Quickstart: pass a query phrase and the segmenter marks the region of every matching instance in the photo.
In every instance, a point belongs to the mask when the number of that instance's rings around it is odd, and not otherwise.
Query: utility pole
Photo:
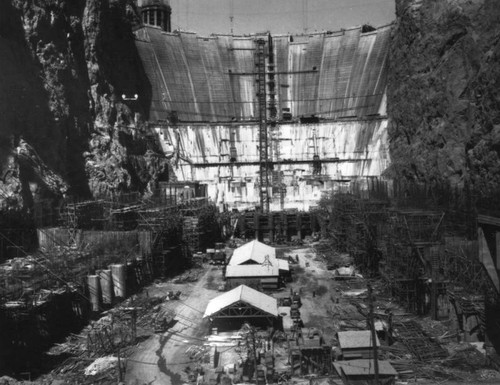
[[[374,370],[374,381],[375,385],[379,385],[379,376],[378,355],[378,351],[376,333],[375,329],[374,316],[374,308],[371,283],[367,283],[369,303],[369,325],[371,333],[372,342],[373,348]]]

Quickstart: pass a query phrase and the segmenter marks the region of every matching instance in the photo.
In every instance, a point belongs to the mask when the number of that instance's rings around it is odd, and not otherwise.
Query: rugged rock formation
[[[389,130],[392,164],[390,174],[395,177],[431,184],[449,184],[459,187],[470,184],[480,197],[488,197],[500,189],[500,8],[496,0],[397,0],[397,26],[393,33],[389,73],[388,102],[388,113],[391,119]]]
[[[10,207],[28,207],[33,198],[66,194],[87,197],[136,190],[144,192],[159,178],[165,178],[169,172],[168,161],[157,154],[147,137],[144,124],[151,99],[151,88],[136,52],[130,19],[134,7],[131,0],[9,0],[0,3],[0,154],[0,201]],[[397,0],[398,25],[393,32],[389,73],[388,100],[392,166],[390,172],[393,177],[430,183],[449,183],[460,187],[469,183],[485,197],[500,189],[500,38],[500,9],[494,0]],[[17,149],[29,145],[34,158],[21,164]],[[43,175],[57,175],[62,179],[54,185]],[[121,99],[122,95],[139,95],[138,101]]]
[[[133,5],[127,1],[87,0],[8,0],[0,4],[0,147],[0,201],[9,207],[27,207],[33,198],[67,194],[85,197],[130,191],[147,191],[148,185],[168,172],[167,160],[155,155],[147,137],[141,113],[149,103],[150,87],[135,49],[130,18]],[[32,159],[22,162],[18,151],[19,147],[31,149]],[[122,100],[121,94],[129,95],[139,94],[138,101]],[[149,161],[137,161],[137,157],[147,153]]]

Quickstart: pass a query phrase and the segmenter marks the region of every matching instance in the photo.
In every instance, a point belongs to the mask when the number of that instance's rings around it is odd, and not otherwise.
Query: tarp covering
[[[233,36],[217,35],[202,37],[189,32],[168,33],[152,26],[145,26],[135,32],[138,51],[152,88],[152,100],[149,112],[149,121],[168,119],[171,111],[176,111],[181,121],[208,121],[257,120],[257,85],[255,81],[255,41],[258,36]],[[387,26],[368,33],[362,33],[361,28],[296,36],[286,35],[273,37],[278,111],[288,107],[294,117],[314,115],[325,118],[358,117],[376,114],[385,114],[385,95],[389,39],[392,26]]]
[[[233,304],[239,302],[244,302],[267,313],[274,316],[278,316],[278,308],[276,299],[249,287],[244,285],[240,285],[234,289],[227,292],[211,300],[208,304],[203,317],[208,317],[214,315],[220,311]]]

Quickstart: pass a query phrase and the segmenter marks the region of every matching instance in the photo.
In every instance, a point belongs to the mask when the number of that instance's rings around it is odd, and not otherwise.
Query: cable
[[[181,302],[184,305],[192,309],[193,310],[197,311],[199,313],[204,315],[205,314],[204,312],[199,310],[195,308],[180,300],[177,301]]]
[[[242,123],[253,123],[257,122],[257,118],[249,115],[246,120],[241,120],[233,121],[234,115],[231,114],[227,115],[218,114],[210,112],[197,112],[193,110],[183,110],[168,108],[163,109],[151,107],[149,111],[157,112],[167,114],[173,110],[180,114],[184,114],[188,116],[197,116],[210,118],[215,117],[228,119],[223,122]],[[359,105],[348,108],[343,108],[327,110],[305,111],[301,111],[300,116],[306,116],[326,114],[338,113],[365,108],[379,108],[374,104],[369,105]],[[199,123],[203,121],[184,121],[180,120],[176,125],[181,126],[190,123]],[[353,116],[361,120],[364,116],[359,117]],[[214,121],[210,121],[211,124],[218,123]],[[289,122],[286,124],[296,124],[293,122]],[[278,123],[283,124],[283,121]]]
[[[189,325],[179,320],[176,321],[183,325],[187,327],[188,328],[193,328],[196,326],[190,325]]]
[[[63,247],[67,247],[69,246],[64,244],[55,237],[50,236],[50,237],[58,246]],[[111,274],[109,279],[108,279],[104,276],[99,275],[99,279],[104,281],[113,283],[112,278]],[[129,254],[128,253],[125,257],[121,256],[125,259],[129,257],[133,251],[132,249]],[[43,251],[39,250],[40,254],[41,252],[43,256],[44,255],[46,254]],[[51,261],[46,257],[45,259],[50,263]],[[138,242],[134,247],[135,247],[139,246]],[[104,308],[100,307],[100,310],[105,310]],[[119,255],[115,255],[113,256],[117,256]],[[48,234],[46,233],[45,233],[46,235]],[[111,256],[113,255],[108,255]]]
[[[200,338],[186,335],[180,332],[175,331],[171,331],[169,332],[180,337],[185,338],[196,340],[203,342],[206,342],[207,340],[203,338]]]
[[[40,266],[45,270],[51,275],[61,282],[65,284],[67,287],[71,286],[71,283],[66,281],[47,267],[38,261],[34,258],[33,257],[33,261]],[[14,247],[19,250],[27,257],[30,255],[26,252],[20,247],[15,244],[1,232],[0,231],[0,236],[8,242]],[[91,303],[91,299],[85,296],[84,294],[77,291],[77,294]],[[39,251],[45,258],[48,261],[50,261],[42,251]],[[77,286],[75,283],[72,284]],[[99,310],[103,310],[102,308]]]
[[[144,361],[127,358],[127,361],[148,365],[157,365],[157,363],[153,363]],[[187,362],[170,363],[166,363],[167,367],[169,366],[178,365],[193,364],[193,361],[185,361]],[[220,351],[219,354],[221,354],[233,349],[237,348],[239,346],[235,345],[237,346],[232,346],[227,348],[227,349]],[[196,345],[190,344],[188,345],[195,346],[203,346],[201,345]],[[168,343],[171,339],[170,339],[166,342]]]
[[[249,101],[248,100],[234,101],[236,100],[228,101],[201,101],[187,100],[185,101],[175,100],[151,99],[151,101],[170,103],[198,104],[225,104],[223,105],[232,104],[258,104],[258,99]],[[312,102],[319,101],[338,100],[342,100],[360,98],[365,98],[377,96],[382,96],[386,93],[374,93],[376,94],[357,95],[349,96],[327,97],[323,98],[301,99],[284,99],[280,102]]]
[[[62,277],[53,272],[50,268],[41,263],[34,258],[33,257],[33,261],[40,266],[56,279],[63,283],[69,288],[72,284],[75,286],[79,286],[76,283],[67,281]],[[21,251],[25,256],[29,257],[29,254],[27,253],[20,247],[15,244],[7,237],[0,231],[0,236],[6,240],[13,245],[13,247]],[[39,254],[45,258],[45,262],[51,263],[52,262],[46,254],[46,253],[41,250],[38,250]],[[84,295],[84,294],[77,290],[77,294],[84,299],[91,303],[91,299]],[[104,277],[99,275],[100,279],[105,281],[112,282],[112,278],[111,275],[109,280]],[[62,245],[55,237],[54,239],[58,245],[64,247],[68,245]],[[99,306],[99,311],[105,310],[100,304]]]

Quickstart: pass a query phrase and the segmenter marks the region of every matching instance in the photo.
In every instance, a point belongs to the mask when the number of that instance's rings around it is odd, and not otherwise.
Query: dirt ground
[[[150,296],[164,296],[168,290],[182,290],[181,300],[167,302],[163,305],[165,309],[174,310],[178,322],[167,332],[160,335],[154,335],[139,344],[128,360],[126,372],[125,383],[133,385],[154,384],[180,385],[187,381],[185,370],[187,366],[193,367],[193,364],[184,353],[190,346],[203,344],[204,337],[209,331],[209,325],[202,318],[204,310],[211,299],[221,294],[217,289],[222,280],[222,271],[216,267],[210,266],[196,283],[188,283],[180,284],[164,283],[151,286],[148,290]],[[323,331],[323,335],[327,343],[331,343],[335,333],[335,324],[332,320],[336,311],[335,300],[340,294],[337,289],[338,283],[332,280],[332,272],[327,270],[325,262],[315,257],[314,251],[308,248],[299,248],[284,252],[285,256],[289,255],[294,257],[298,256],[299,262],[295,267],[295,279],[285,290],[272,294],[276,297],[289,296],[291,290],[300,292],[302,300],[301,315],[306,327],[315,327]],[[350,311],[357,312],[352,307]],[[348,308],[347,303],[343,308]]]
[[[181,290],[182,294],[179,301],[174,300],[165,302],[162,307],[175,312],[177,322],[165,333],[153,335],[136,345],[127,361],[125,383],[133,385],[154,384],[181,385],[188,382],[187,372],[197,366],[196,361],[191,361],[185,352],[192,346],[199,347],[206,342],[205,337],[209,332],[208,322],[202,319],[203,313],[209,301],[220,294],[216,289],[223,280],[221,268],[206,265],[197,282],[176,284],[169,282],[154,284],[147,289],[149,296],[164,296],[166,292]],[[294,270],[294,279],[285,289],[272,294],[276,297],[285,297],[290,295],[290,289],[301,294],[302,306],[300,310],[302,319],[306,328],[316,328],[322,331],[326,343],[335,344],[335,331],[366,329],[366,318],[367,304],[366,293],[361,292],[366,286],[366,279],[343,280],[335,280],[333,271],[327,269],[327,262],[315,254],[314,249],[303,247],[281,251],[285,256],[298,257],[298,264],[290,265]],[[401,380],[400,384],[500,384],[500,375],[479,362],[476,367],[465,367],[471,355],[455,355],[446,363],[434,363],[426,365],[420,365],[414,377]],[[397,315],[407,314],[394,302],[381,296],[375,300],[375,312],[380,312],[388,308]],[[442,330],[446,325],[435,325],[430,329]],[[449,345],[449,350],[453,352],[463,348]],[[430,324],[428,319],[422,319],[422,325]],[[363,293],[357,300],[352,294]]]
[[[153,285],[148,288],[149,296],[164,296],[169,290],[182,291],[180,299],[163,303],[164,308],[175,312],[177,322],[166,333],[154,335],[138,345],[132,355],[128,358],[125,379],[125,383],[132,385],[154,384],[177,385],[182,384],[186,381],[184,369],[192,364],[184,353],[190,346],[203,344],[205,333],[208,333],[208,323],[202,318],[205,308],[210,300],[220,294],[216,291],[214,281],[222,281],[222,271],[210,265],[195,283],[184,283],[180,284],[164,283]]]
[[[213,352],[206,338],[210,333],[210,323],[202,317],[209,301],[222,293],[218,289],[223,281],[222,268],[206,264],[188,271],[181,276],[163,282],[157,281],[129,299],[123,306],[136,306],[143,313],[139,316],[136,345],[119,348],[121,357],[126,364],[123,382],[128,385],[181,385],[192,383],[189,374],[201,364],[208,370],[207,359]],[[316,255],[314,247],[279,248],[279,255],[299,262],[289,265],[293,270],[293,280],[285,288],[269,294],[277,298],[290,296],[291,291],[300,293],[302,305],[300,311],[305,328],[317,328],[327,344],[336,345],[335,333],[340,330],[361,330],[367,327],[366,315],[369,303],[366,292],[366,280],[362,278],[338,280],[333,270],[328,270],[324,255]],[[408,361],[414,373],[399,380],[398,384],[446,384],[450,385],[467,384],[500,384],[500,373],[490,367],[485,356],[471,344],[458,342],[445,336],[450,329],[449,321],[435,321],[406,313],[388,294],[383,292],[383,283],[373,280],[372,284],[375,296],[374,311],[381,319],[388,309],[397,317],[409,317],[418,322],[429,336],[439,340],[449,353],[447,358],[426,364],[413,359],[401,342],[391,345],[392,350],[397,344],[396,353],[391,353],[391,349],[380,349],[380,358],[395,361]],[[74,359],[56,369],[48,376],[36,383],[65,385],[77,383],[88,384],[97,383],[106,384],[117,383],[118,369],[94,378],[83,376],[83,369],[93,361],[96,356],[88,357],[85,348],[86,336],[82,334],[71,338],[64,345],[64,351],[74,351]],[[247,351],[245,347],[226,347],[227,340],[210,345],[223,347],[224,357],[219,361],[220,365],[230,363]],[[154,331],[154,316],[164,313],[176,316],[174,320],[165,332]],[[290,368],[286,344],[274,351],[278,369],[286,370]],[[328,263],[332,263],[332,258],[342,265],[349,259],[344,255],[328,255]],[[308,381],[304,378],[294,376],[288,383],[299,385]],[[179,300],[167,300],[167,293],[181,291]],[[107,357],[117,356],[115,350]],[[212,342],[221,336],[213,336]],[[386,342],[381,338],[382,346]],[[192,355],[193,351],[201,354]]]

